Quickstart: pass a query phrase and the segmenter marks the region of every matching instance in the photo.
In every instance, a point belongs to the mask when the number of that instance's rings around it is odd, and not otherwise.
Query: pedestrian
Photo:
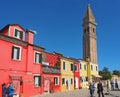
[[[12,82],[10,82],[10,84],[8,88],[7,87],[8,97],[13,97],[14,93],[14,88]]]
[[[97,87],[98,91],[97,89],[98,97],[101,97],[101,95],[102,93],[102,97],[105,97],[104,96],[103,91],[103,87],[101,81],[99,81],[98,85],[97,83]]]
[[[112,79],[111,84],[111,90],[114,90],[114,81]]]
[[[109,80],[107,80],[107,94],[110,94],[110,89]]]
[[[94,83],[90,82],[89,88],[90,92],[90,96],[93,97],[94,97],[94,89],[95,91]]]
[[[115,81],[115,88],[118,89],[118,87],[117,78]]]
[[[7,87],[6,83],[3,83],[2,86],[2,97],[7,97]]]

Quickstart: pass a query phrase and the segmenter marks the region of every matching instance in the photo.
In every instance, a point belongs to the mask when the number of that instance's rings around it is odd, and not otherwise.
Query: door
[[[10,76],[10,79],[14,87],[14,95],[15,93],[17,97],[20,95],[20,83],[22,79],[22,77],[18,75],[19,76],[15,75],[11,75],[13,76]]]
[[[76,76],[75,81],[75,87],[77,90],[78,86],[78,78]]]
[[[49,93],[50,91],[50,80],[46,79],[44,81],[44,93]]]
[[[19,95],[20,93],[20,81],[18,80],[14,80],[12,81],[14,88],[14,94],[15,94]]]

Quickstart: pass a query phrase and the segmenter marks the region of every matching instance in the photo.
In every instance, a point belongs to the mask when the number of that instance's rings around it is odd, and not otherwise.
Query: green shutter
[[[42,54],[39,54],[39,63],[42,63]]]
[[[41,86],[41,81],[42,83],[41,79],[41,76],[39,76],[39,86]]]
[[[14,56],[14,46],[12,46],[12,60]]]
[[[17,59],[21,58],[20,57],[20,48],[16,47],[17,51]]]
[[[55,83],[55,76],[54,78],[54,85]]]
[[[21,40],[23,36],[23,32],[22,31],[18,31],[20,32],[20,38]]]
[[[35,51],[35,64],[36,62],[37,53]]]
[[[15,34],[13,35],[17,36],[17,31],[19,30],[15,29]]]

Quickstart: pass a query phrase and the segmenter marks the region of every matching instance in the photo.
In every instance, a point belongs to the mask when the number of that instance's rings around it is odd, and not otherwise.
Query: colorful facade
[[[29,97],[32,95],[41,94],[43,89],[41,78],[42,72],[42,55],[44,48],[34,45],[33,42],[34,32],[27,30],[25,31],[21,26],[17,24],[12,24],[14,25],[8,25],[1,30],[0,37],[0,52],[1,50],[0,57],[0,76],[4,76],[0,78],[0,94],[2,94],[2,84],[4,83],[9,84],[7,83],[13,82],[13,84],[15,88],[15,94],[20,95],[20,94],[24,94],[25,97]],[[26,33],[26,40],[24,40],[24,37]]]
[[[43,78],[43,88],[44,94],[49,93],[60,92],[60,72],[59,68],[55,67],[47,66],[42,66]]]
[[[65,57],[61,57],[60,60],[61,64],[60,68],[61,67],[60,69],[61,73],[61,91],[75,90],[74,89],[74,61],[73,61],[70,59]]]
[[[80,75],[80,66],[79,61],[74,59],[74,89],[80,89],[81,88]]]
[[[95,31],[96,27],[96,23],[93,16],[89,5],[87,8],[83,23],[84,32],[83,39],[83,59],[78,60],[78,59],[66,57],[56,52],[53,53],[45,52],[43,47],[38,46],[34,44],[34,32],[30,30],[24,30],[20,25],[16,24],[10,24],[5,27],[1,30],[0,31],[0,76],[2,76],[0,80],[0,97],[2,93],[2,88],[4,83],[8,84],[12,81],[15,88],[15,91],[14,91],[16,95],[20,95],[22,94],[26,97],[30,97],[30,96],[39,94],[56,92],[65,91],[69,91],[82,88],[88,88],[88,84],[90,80],[91,81],[95,80],[100,77],[98,74],[97,54],[96,45],[96,36]],[[93,21],[90,20],[92,19]],[[88,58],[89,60],[86,59]]]
[[[43,77],[43,81],[44,93],[61,92],[60,91],[60,80],[61,82],[60,77],[60,67],[58,66],[57,65],[59,61],[59,57],[51,53],[45,52],[44,53],[44,58],[45,56],[44,60],[45,59],[42,65],[44,65],[42,67]]]
[[[87,69],[87,62],[83,60],[79,60],[80,62],[80,78],[81,84],[81,88],[88,88],[88,82]]]
[[[89,61],[79,60],[80,62],[80,73],[81,87],[84,88],[88,88],[89,82],[94,81],[98,81],[98,77],[99,79],[100,77],[98,74],[98,65],[90,62]]]

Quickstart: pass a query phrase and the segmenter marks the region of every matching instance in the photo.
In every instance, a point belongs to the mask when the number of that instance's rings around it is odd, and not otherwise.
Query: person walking
[[[13,97],[14,93],[14,88],[12,84],[12,82],[10,82],[10,84],[8,88],[7,87],[8,97]]]
[[[7,97],[7,87],[5,82],[3,85],[2,83],[2,97]]]
[[[97,83],[97,87],[98,91],[97,89],[98,97],[101,97],[101,95],[102,93],[102,97],[105,97],[104,96],[103,91],[103,87],[101,81],[99,81],[98,85]]]
[[[115,83],[115,88],[118,89],[118,83],[116,78]]]
[[[89,88],[91,97],[94,97],[94,89],[95,91],[94,83],[90,82]]]
[[[110,94],[110,89],[109,80],[107,80],[107,93]]]
[[[114,90],[114,81],[112,79],[111,84],[111,90]]]

